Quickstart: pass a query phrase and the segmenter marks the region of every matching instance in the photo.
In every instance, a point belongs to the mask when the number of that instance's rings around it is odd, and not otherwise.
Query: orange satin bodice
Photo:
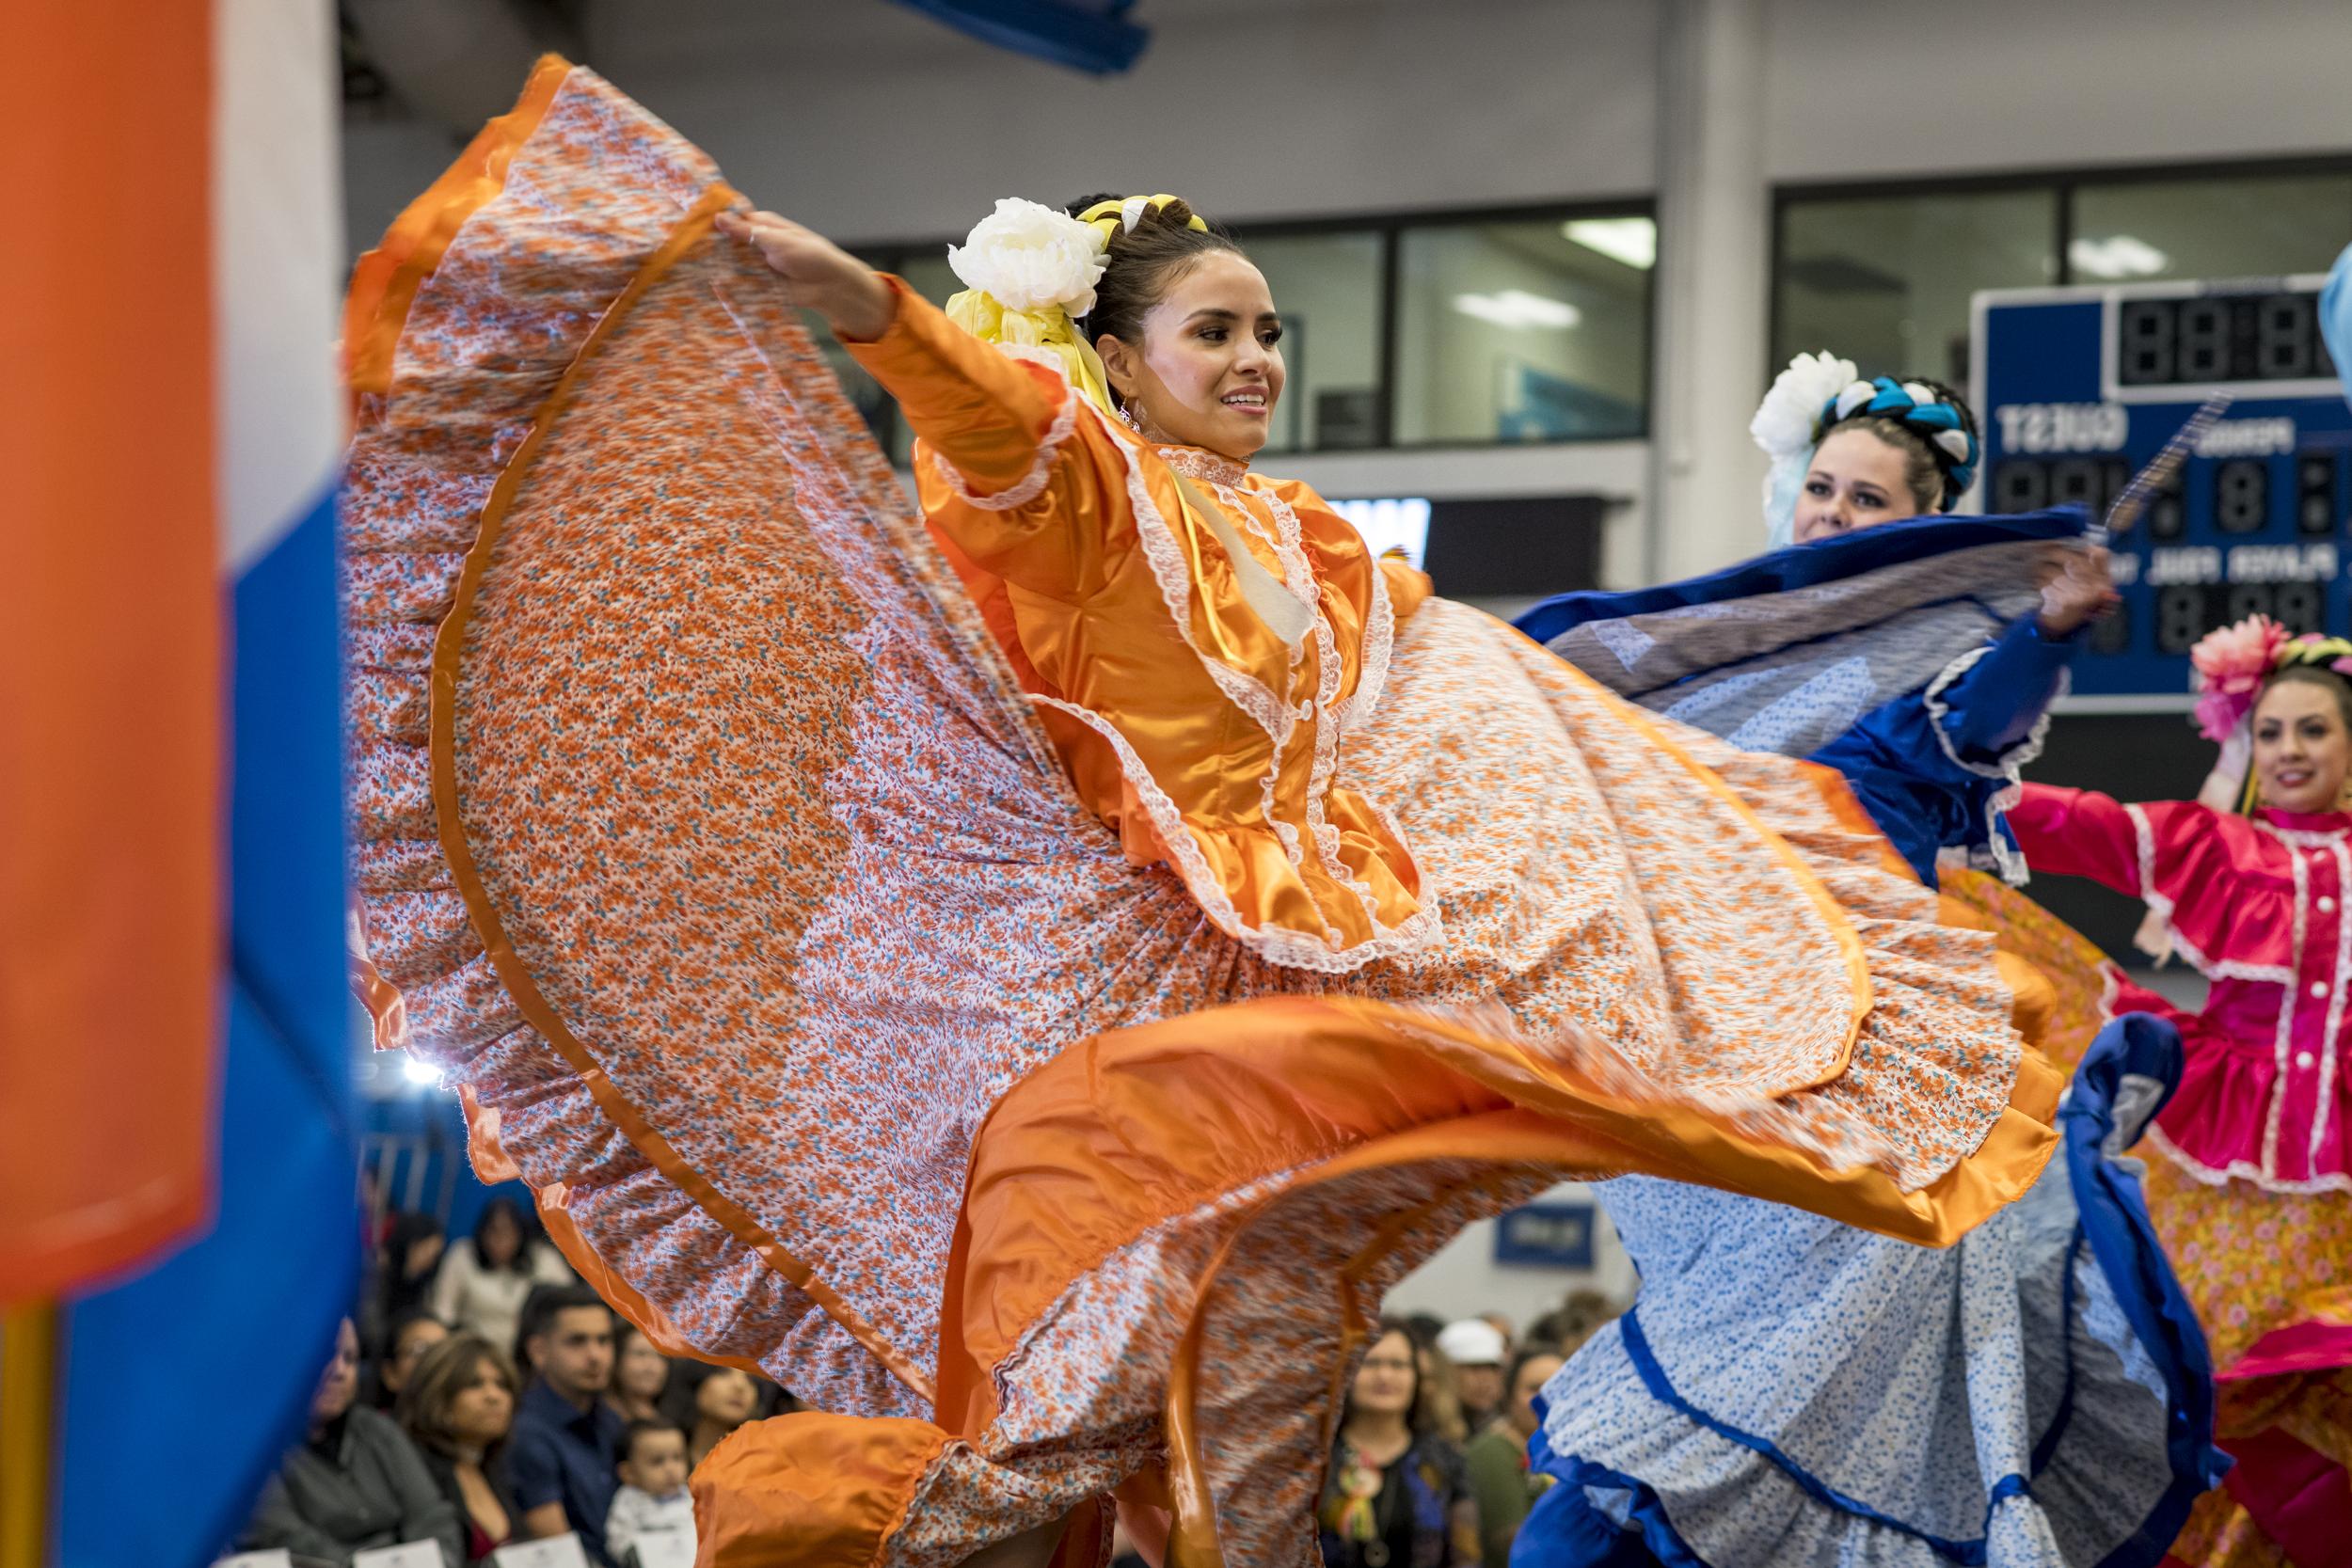
[[[1132,862],[1169,863],[1214,923],[1271,961],[1333,973],[1437,942],[1437,919],[1402,834],[1376,803],[1335,784],[1342,747],[1377,704],[1397,621],[1427,594],[1426,580],[1398,563],[1375,562],[1356,531],[1305,484],[1266,480],[1237,462],[1199,449],[1153,446],[1073,391],[1050,356],[1019,359],[967,334],[894,278],[898,311],[883,337],[848,349],[898,400],[918,439],[914,462],[927,521],[1039,710],[1083,800],[1116,832]]]

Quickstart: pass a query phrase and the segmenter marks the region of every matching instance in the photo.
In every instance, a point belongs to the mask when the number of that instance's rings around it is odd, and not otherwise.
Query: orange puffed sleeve
[[[898,278],[885,277],[897,302],[892,324],[881,338],[869,343],[845,341],[846,350],[895,397],[919,442],[914,460],[927,490],[926,514],[962,556],[992,576],[1059,597],[1082,591],[1091,555],[1073,534],[1073,523],[1091,515],[1097,475],[1063,450],[1080,418],[1077,396],[1055,369],[1025,361],[964,331]],[[928,498],[934,482],[941,482],[961,505],[938,506]]]

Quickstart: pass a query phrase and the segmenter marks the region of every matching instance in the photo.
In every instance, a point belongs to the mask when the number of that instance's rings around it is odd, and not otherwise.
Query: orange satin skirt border
[[[377,246],[362,257],[354,270],[345,304],[343,351],[346,381],[353,395],[389,390],[395,349],[416,293],[437,268],[449,245],[469,216],[501,194],[512,157],[532,137],[572,69],[569,62],[550,54],[537,63],[514,110],[488,122],[453,164],[396,219]]]
[[[928,1470],[952,1440],[977,1444],[998,1415],[993,1372],[1074,1281],[1155,1225],[1259,1178],[1310,1166],[1281,1196],[1377,1167],[1470,1159],[1500,1178],[1545,1170],[1564,1180],[1633,1170],[1748,1193],[1923,1244],[1946,1245],[2032,1184],[2051,1152],[2059,1078],[2035,1056],[2025,1057],[2011,1101],[1979,1151],[1926,1189],[1906,1194],[1875,1169],[1829,1170],[1800,1151],[1758,1143],[1704,1112],[1619,1098],[1576,1063],[1486,1022],[1359,1001],[1326,998],[1262,1000],[1100,1036],[1066,1052],[1013,1086],[979,1131],[946,1286],[934,1424],[799,1415],[745,1429],[708,1458],[693,1481],[709,1568],[780,1560],[860,1567],[877,1561]],[[1175,1516],[1168,1560],[1178,1568],[1222,1568],[1194,1407],[1201,1329],[1215,1281],[1215,1265],[1199,1287],[1165,1398],[1166,1470],[1141,1480],[1140,1496],[1164,1492]],[[1406,1235],[1404,1224],[1381,1227],[1331,1291],[1344,1342],[1372,1314],[1352,1287]]]

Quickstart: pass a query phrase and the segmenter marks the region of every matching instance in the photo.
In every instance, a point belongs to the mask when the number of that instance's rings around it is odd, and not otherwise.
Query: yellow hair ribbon
[[[1108,199],[1095,203],[1079,215],[1080,221],[1089,223],[1102,231],[1107,242],[1121,229],[1132,227],[1144,212],[1156,213],[1170,203],[1183,199],[1172,195],[1163,193],[1148,197],[1131,197],[1121,199]],[[1189,217],[1186,227],[1197,231],[1207,232],[1208,224],[1196,213]]]
[[[1038,311],[1011,310],[985,291],[964,290],[948,298],[945,311],[957,325],[985,341],[1041,349],[1054,354],[1064,365],[1073,387],[1105,414],[1117,415],[1103,363],[1091,345],[1080,339],[1067,311],[1058,307]]]

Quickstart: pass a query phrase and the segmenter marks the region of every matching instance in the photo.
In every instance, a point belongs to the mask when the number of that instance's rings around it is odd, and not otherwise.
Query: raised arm
[[[2116,601],[2107,552],[2100,547],[2069,550],[2060,567],[2044,586],[2039,612],[2016,620],[1991,647],[1941,689],[1931,694],[1930,708],[1943,744],[1964,767],[2005,768],[2015,749],[2026,742],[2058,693],[2090,624],[2109,611]]]
[[[914,433],[946,464],[970,508],[950,529],[957,546],[993,574],[1051,593],[1068,592],[1085,576],[1083,543],[1064,537],[1068,527],[1047,492],[1055,459],[1076,414],[1067,384],[1050,371],[1019,362],[960,328],[898,279],[880,274],[807,229],[765,213],[722,216],[720,228],[752,242],[802,302],[820,313],[853,357],[893,395]]]
[[[2064,675],[2081,643],[2079,633],[2058,637],[2045,634],[2035,616],[2017,619],[1975,659],[1940,689],[1931,689],[1928,699],[1931,717],[1944,747],[1965,766],[1980,768],[2005,768],[2018,749],[2026,743],[2061,687]]]
[[[2086,877],[2131,896],[2144,895],[2140,880],[2140,831],[2129,809],[2111,798],[2096,792],[2027,783],[2022,786],[2022,798],[2007,812],[2007,821],[2034,872]]]

